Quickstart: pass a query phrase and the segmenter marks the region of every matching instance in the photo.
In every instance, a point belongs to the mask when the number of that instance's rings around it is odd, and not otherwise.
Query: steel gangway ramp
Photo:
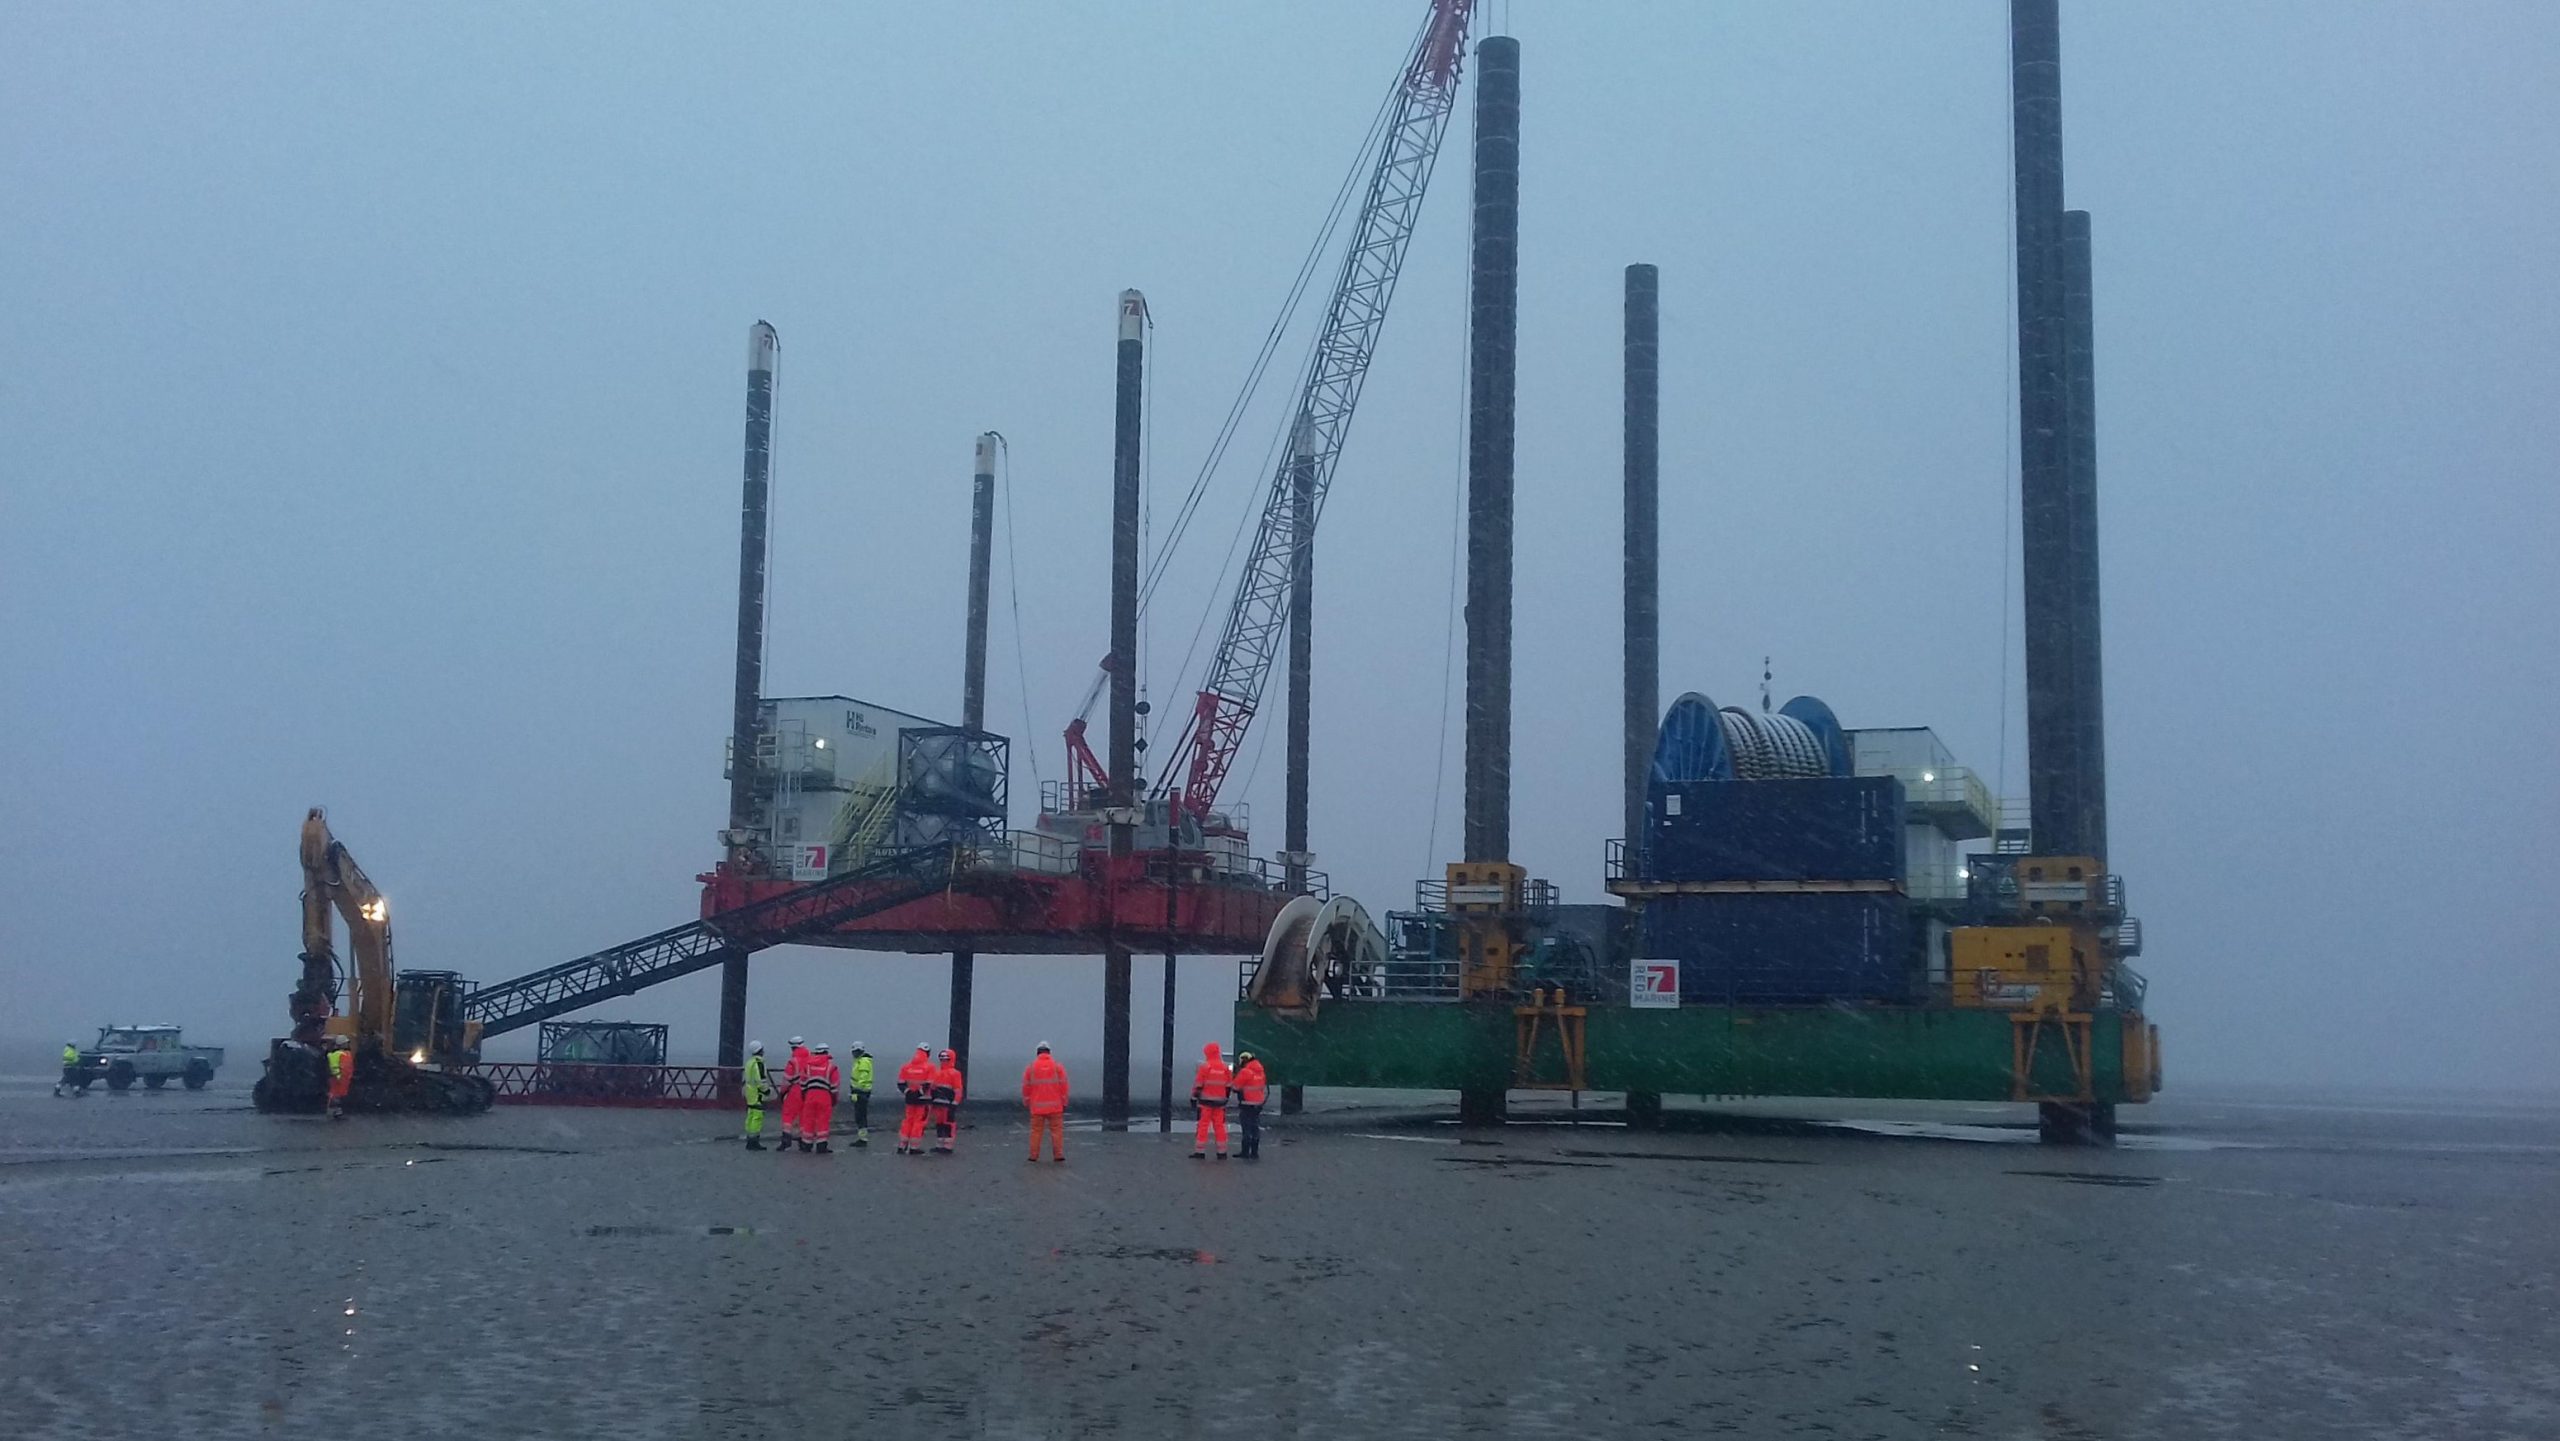
[[[845,873],[560,964],[473,990],[464,1001],[465,1018],[480,1022],[485,1039],[693,973],[738,955],[793,941],[938,893],[950,885],[955,869],[955,849],[947,843],[893,851]]]

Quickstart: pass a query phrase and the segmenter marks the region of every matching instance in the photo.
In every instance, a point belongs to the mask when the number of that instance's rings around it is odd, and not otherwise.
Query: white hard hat
[[[1053,1051],[1050,1043],[1043,1041],[1037,1044],[1036,1051],[1044,1053]]]
[[[751,1043],[749,1049],[751,1054],[762,1054],[765,1049],[764,1043],[759,1040]]]
[[[795,1035],[790,1038],[789,1044],[794,1047],[800,1047],[804,1045],[804,1041],[802,1037]]]
[[[820,1042],[814,1048],[814,1053],[822,1055],[830,1054],[830,1048],[826,1043]]]
[[[849,1046],[851,1051],[859,1052],[865,1049],[864,1044],[858,1041]]]
[[[931,1042],[918,1042],[916,1049],[920,1051],[924,1051],[929,1053],[932,1049]]]

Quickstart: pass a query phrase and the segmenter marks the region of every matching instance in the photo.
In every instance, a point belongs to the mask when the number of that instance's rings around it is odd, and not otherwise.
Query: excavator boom
[[[332,915],[345,923],[354,964],[347,980],[347,1014],[342,1025],[330,1026],[324,1012],[321,1029],[386,1048],[390,1046],[395,1015],[394,965],[386,899],[328,827],[324,812],[315,806],[308,813],[301,832],[300,859],[303,872],[303,957],[308,987],[315,971],[326,967],[328,999],[334,1003],[339,992]],[[298,998],[295,1013],[297,1036],[305,1015]]]

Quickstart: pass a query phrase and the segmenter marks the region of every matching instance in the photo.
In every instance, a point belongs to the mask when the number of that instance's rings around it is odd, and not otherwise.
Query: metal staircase
[[[464,1001],[465,1018],[479,1022],[486,1038],[705,969],[736,953],[747,953],[799,939],[931,895],[950,886],[955,866],[953,847],[940,844],[892,852],[846,872],[779,895],[528,974],[475,989]]]

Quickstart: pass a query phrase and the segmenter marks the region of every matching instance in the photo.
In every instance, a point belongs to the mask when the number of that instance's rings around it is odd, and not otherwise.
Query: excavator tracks
[[[408,1113],[470,1115],[487,1111],[495,1099],[495,1087],[483,1077],[434,1069],[375,1054],[360,1055],[345,1107],[351,1113],[379,1114]],[[252,1100],[258,1111],[274,1114],[320,1114],[326,1111],[326,1061],[321,1053],[280,1041],[271,1050],[264,1073],[253,1087]]]

